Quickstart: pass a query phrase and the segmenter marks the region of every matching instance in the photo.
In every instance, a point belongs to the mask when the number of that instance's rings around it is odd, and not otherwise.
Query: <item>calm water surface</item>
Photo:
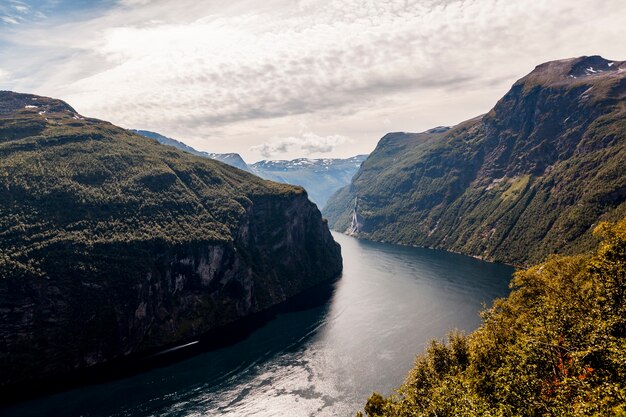
[[[341,244],[344,261],[344,275],[335,285],[332,297],[324,305],[303,311],[279,315],[242,341],[229,347],[204,353],[175,364],[123,379],[57,394],[0,410],[0,415],[15,416],[260,416],[352,416],[374,390],[388,394],[401,383],[414,358],[431,338],[442,338],[451,329],[473,330],[480,324],[479,313],[483,304],[506,294],[512,268],[445,252],[361,241],[335,233],[336,240]]]

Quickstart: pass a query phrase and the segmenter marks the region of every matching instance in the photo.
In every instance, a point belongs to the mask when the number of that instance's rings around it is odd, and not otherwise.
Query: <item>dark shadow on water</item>
[[[66,376],[46,379],[34,384],[16,386],[3,390],[0,401],[5,406],[0,409],[0,415],[60,415],[69,416],[110,415],[133,402],[139,404],[143,401],[176,391],[190,389],[195,385],[214,385],[245,367],[271,359],[274,354],[297,348],[304,344],[324,322],[336,288],[337,280],[310,289],[276,306],[205,334],[200,337],[138,355],[133,355]],[[170,373],[167,369],[176,365],[176,373]],[[98,384],[107,384],[105,393]],[[31,400],[23,405],[28,409],[23,409],[19,403]],[[277,349],[279,345],[286,349]]]
[[[354,415],[374,389],[389,394],[401,382],[412,365],[416,354],[433,338],[440,339],[453,328],[468,332],[480,325],[479,313],[483,304],[508,294],[508,285],[513,268],[447,252],[356,240],[346,236],[333,234],[342,247],[344,270],[341,279],[318,288],[260,315],[204,337],[196,343],[192,340],[118,364],[117,373],[108,369],[96,378],[73,381],[76,388],[67,390],[55,381],[49,383],[62,392],[0,408],[0,415],[8,417],[37,416],[119,416],[146,417],[157,415],[176,417],[195,415],[249,417],[259,415],[311,416]]]

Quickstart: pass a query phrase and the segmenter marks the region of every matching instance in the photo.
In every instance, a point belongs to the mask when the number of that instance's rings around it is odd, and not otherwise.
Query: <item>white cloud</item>
[[[347,137],[340,135],[320,136],[310,132],[304,132],[301,136],[279,137],[275,137],[262,144],[251,147],[252,152],[257,152],[266,158],[270,158],[285,154],[303,154],[309,156],[315,154],[325,154],[333,152],[337,146],[351,142]]]
[[[22,13],[26,13],[29,11],[29,7],[27,5],[21,4],[17,3],[19,4],[13,4],[12,6],[17,12]]]
[[[119,4],[126,6],[144,6],[150,3],[151,3],[152,0],[119,0]]]
[[[19,13],[23,14],[28,13],[30,9],[28,5],[25,3],[21,1],[13,0],[9,0],[11,4],[10,5],[11,8]]]
[[[0,16],[0,20],[8,24],[16,25],[20,23],[19,22],[16,18],[12,16],[4,15],[5,16]]]
[[[357,139],[353,145],[337,144],[336,152],[358,153],[370,150],[386,129],[412,131],[456,122],[487,111],[512,83],[539,63],[551,59],[599,53],[613,59],[626,58],[626,45],[614,40],[626,37],[626,29],[620,19],[626,12],[624,0],[529,0],[522,2],[495,0],[340,0],[268,1],[234,0],[229,2],[121,0],[121,5],[96,18],[52,26],[31,27],[0,35],[5,44],[0,56],[13,77],[2,82],[3,87],[64,98],[85,115],[103,118],[126,127],[140,127],[159,131],[211,151],[240,151],[251,160],[261,156],[259,143],[269,137],[292,137],[302,122],[323,137],[338,133]]]

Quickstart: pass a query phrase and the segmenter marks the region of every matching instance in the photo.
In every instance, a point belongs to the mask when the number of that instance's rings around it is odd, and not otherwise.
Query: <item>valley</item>
[[[334,233],[335,240],[341,245],[345,265],[341,279],[329,285],[329,295],[322,297],[317,304],[282,312],[242,340],[216,350],[195,352],[181,361],[136,375],[49,396],[1,409],[3,417],[62,415],[67,416],[150,416],[157,412],[163,416],[184,416],[188,415],[227,416],[281,415],[352,416],[373,390],[390,394],[412,365],[415,353],[424,347],[430,339],[444,337],[450,328],[469,332],[479,326],[481,305],[507,294],[512,268],[441,251],[368,242]],[[133,396],[123,395],[131,389]]]
[[[626,63],[595,55],[544,62],[513,84],[488,112],[452,126],[438,126],[419,133],[391,132],[381,138],[373,152],[346,158],[297,158],[246,163],[238,152],[214,153],[197,150],[183,142],[148,130],[131,130],[82,114],[62,99],[0,90],[0,382],[2,415],[127,416],[255,416],[264,415],[385,417],[590,415],[623,416],[626,411],[626,289]],[[335,149],[352,141],[341,135],[272,136],[267,143],[288,152]]]

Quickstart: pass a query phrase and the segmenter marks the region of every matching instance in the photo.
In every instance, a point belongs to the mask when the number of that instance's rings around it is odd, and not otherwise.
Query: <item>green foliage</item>
[[[377,393],[373,393],[367,401],[366,406],[365,404],[364,410],[368,416],[374,417],[378,417],[384,415],[386,403],[382,395]]]
[[[468,336],[453,332],[446,343],[432,342],[425,353],[417,357],[414,367],[397,393],[387,398],[374,394],[368,401],[365,411],[369,417],[395,416],[624,416],[626,406],[626,219],[616,224],[601,223],[594,231],[602,240],[594,254],[567,257],[554,255],[541,264],[516,273],[512,283],[513,292],[505,299],[496,301],[492,307],[484,312],[482,327]]]
[[[140,353],[190,339],[275,305],[315,285],[338,276],[342,266],[340,251],[315,205],[308,201],[303,188],[270,182],[227,165],[165,146],[99,120],[82,118],[71,107],[59,100],[0,91],[0,312],[0,387],[66,374],[133,353]]]
[[[99,120],[82,118],[63,102],[47,98],[4,92],[0,96],[0,226],[0,279],[28,276],[48,276],[52,270],[60,270],[60,259],[71,258],[103,245],[140,247],[139,243],[181,245],[193,242],[231,242],[239,229],[253,198],[272,196],[278,199],[303,193],[301,188],[269,182],[221,163],[191,155],[162,145]],[[106,260],[89,267],[104,271],[108,268]],[[37,109],[27,107],[34,103]]]

